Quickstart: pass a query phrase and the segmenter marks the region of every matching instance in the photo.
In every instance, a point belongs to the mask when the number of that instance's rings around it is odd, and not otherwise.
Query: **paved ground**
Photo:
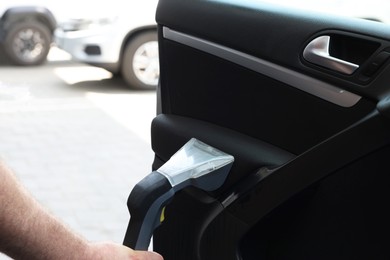
[[[0,66],[0,155],[15,171],[20,179],[36,198],[52,212],[64,221],[73,229],[93,241],[108,240],[122,242],[129,218],[126,203],[128,195],[135,183],[150,171],[153,154],[150,148],[149,133],[150,122],[155,113],[155,93],[150,91],[142,92],[131,91],[118,80],[109,78],[105,71],[67,61],[56,61],[37,68],[18,68],[7,66]],[[0,259],[7,258],[0,255]],[[79,78],[75,77],[78,71]]]

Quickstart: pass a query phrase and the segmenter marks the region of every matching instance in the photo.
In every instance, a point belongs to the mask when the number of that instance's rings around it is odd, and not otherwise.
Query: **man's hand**
[[[114,260],[126,260],[124,259],[132,260],[130,259],[137,260],[163,260],[162,256],[156,253],[147,251],[136,251],[124,246],[108,242],[109,243],[98,243],[90,244],[88,256],[87,255],[86,259],[97,260],[103,260],[107,259]]]

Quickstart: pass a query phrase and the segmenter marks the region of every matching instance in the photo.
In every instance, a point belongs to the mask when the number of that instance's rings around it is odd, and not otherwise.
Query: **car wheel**
[[[147,32],[139,35],[129,42],[125,48],[121,70],[122,76],[128,85],[135,89],[153,89],[157,86],[159,78],[159,71],[158,48],[157,36],[156,32]]]
[[[37,65],[43,63],[46,59],[48,53],[50,49],[51,41],[51,35],[49,30],[46,26],[41,23],[33,21],[28,22],[22,22],[14,24],[8,32],[6,36],[4,49],[5,48],[6,55],[7,55],[11,62],[17,65]]]

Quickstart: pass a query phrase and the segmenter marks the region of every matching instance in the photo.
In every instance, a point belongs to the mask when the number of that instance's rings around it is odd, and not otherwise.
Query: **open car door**
[[[195,138],[234,156],[235,160],[227,179],[219,189],[209,193],[197,188],[187,188],[177,193],[165,210],[165,222],[154,232],[154,249],[168,260],[271,259],[389,259],[390,216],[388,208],[390,193],[390,118],[390,70],[388,59],[390,55],[390,29],[388,25],[368,20],[337,17],[254,1],[230,0],[160,0],[157,13],[160,59],[160,83],[158,89],[158,114],[152,123],[152,147],[155,154],[153,168],[158,169],[188,140]]]

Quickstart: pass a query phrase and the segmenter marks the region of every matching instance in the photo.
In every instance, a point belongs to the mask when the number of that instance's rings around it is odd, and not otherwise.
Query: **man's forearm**
[[[132,259],[145,260],[164,260],[158,253],[143,251],[136,251],[122,245],[116,244],[110,242],[96,243],[91,243],[87,241],[71,231],[39,205],[30,195],[18,182],[9,169],[8,170],[0,160],[0,252],[3,252],[16,259],[38,259],[42,260],[63,259],[103,260],[107,259],[128,260]]]
[[[87,250],[87,242],[70,231],[53,217],[37,203],[17,181],[11,172],[4,165],[0,163],[0,235],[0,250],[18,259],[62,259],[67,256],[65,259],[81,259],[86,258]]]

